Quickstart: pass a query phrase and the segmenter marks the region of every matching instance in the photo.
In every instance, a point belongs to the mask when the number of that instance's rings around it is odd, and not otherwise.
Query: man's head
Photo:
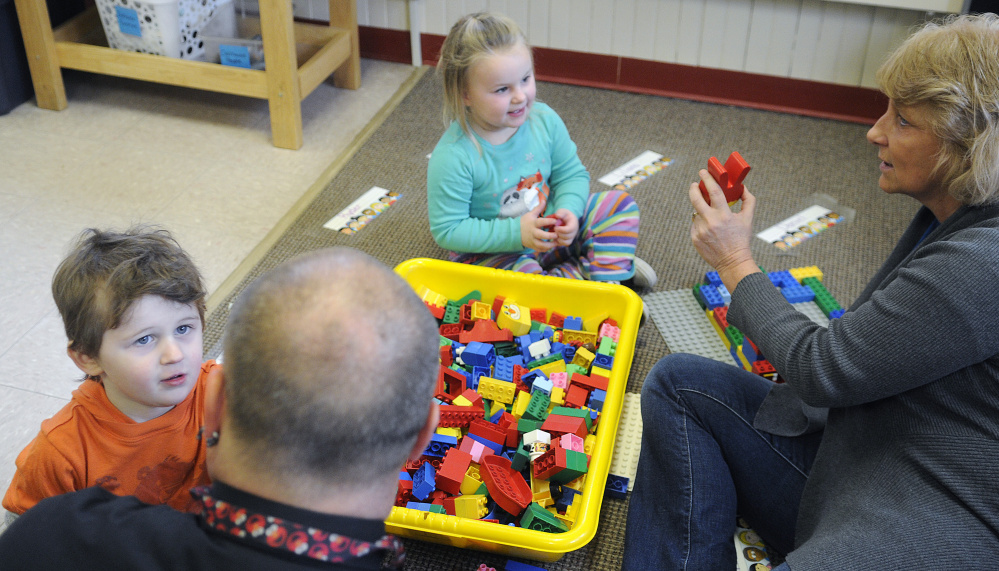
[[[395,473],[408,458],[427,420],[438,369],[438,333],[435,320],[407,283],[375,259],[352,249],[340,248],[312,252],[279,265],[249,286],[232,307],[225,336],[225,427],[250,462],[276,478],[361,486]]]

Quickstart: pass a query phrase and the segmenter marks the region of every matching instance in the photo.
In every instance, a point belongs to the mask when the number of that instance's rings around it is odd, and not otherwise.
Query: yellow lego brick
[[[485,488],[480,476],[478,466],[472,466],[469,467],[460,486],[461,495],[472,495],[477,494],[480,487],[483,489]]]
[[[516,390],[514,383],[484,376],[479,379],[478,391],[483,398],[496,401],[505,404],[513,403]]]
[[[551,395],[551,405],[560,405],[564,404],[565,392],[564,388],[558,387],[553,387]]]
[[[588,343],[596,345],[597,337],[595,333],[576,330],[569,330],[563,329],[562,331],[563,343],[567,344],[577,342],[577,341],[584,345]]]
[[[601,312],[603,313],[596,314],[584,319],[583,325],[585,330],[594,332],[598,331],[600,326],[610,315],[606,312]]]
[[[590,374],[591,376],[595,375],[604,377],[609,379],[611,374],[610,370],[601,367],[595,366],[590,369]]]
[[[458,439],[462,438],[462,433],[461,428],[457,427],[439,427],[436,429],[436,433],[441,435],[452,436]]]
[[[588,456],[592,454],[594,448],[596,443],[596,438],[595,434],[589,433],[584,439],[584,453],[588,455]]]
[[[823,279],[823,272],[816,266],[809,266],[805,267],[793,268],[788,271],[800,284],[804,278],[815,277],[821,283]]]
[[[460,406],[472,406],[472,402],[467,399],[461,395],[459,395],[453,399],[452,404]]]
[[[533,370],[538,370],[544,373],[546,377],[550,377],[552,373],[566,372],[566,365],[565,361],[560,359],[532,369]]]
[[[510,300],[505,300],[500,311],[496,321],[498,327],[508,329],[516,336],[524,335],[530,333],[531,323],[530,312],[528,308],[521,306]]]
[[[709,321],[709,322],[715,330],[718,335],[724,339],[726,337],[723,329],[720,324],[716,319],[714,313],[713,309],[709,309],[705,311]]]
[[[741,344],[736,352],[740,362],[745,370],[752,370],[752,365],[743,353]]]
[[[491,319],[491,305],[480,301],[473,301],[471,307],[471,316],[473,320],[484,319]]]
[[[531,394],[525,391],[520,391],[516,396],[513,404],[512,413],[517,419],[521,418],[526,410],[531,399]]]
[[[531,478],[531,485],[533,497],[533,501],[539,503],[543,508],[554,504],[554,500],[551,496],[550,489],[550,484],[548,480],[538,479],[535,478],[532,471]]]
[[[486,504],[487,499],[485,495],[472,494],[459,496],[454,498],[455,514],[460,517],[464,517],[472,519],[480,519],[489,513]]]
[[[595,357],[594,353],[581,346],[576,351],[571,363],[585,368],[589,368]]]
[[[421,285],[417,293],[422,300],[436,307],[446,307],[447,301],[448,301],[446,297],[424,286]]]

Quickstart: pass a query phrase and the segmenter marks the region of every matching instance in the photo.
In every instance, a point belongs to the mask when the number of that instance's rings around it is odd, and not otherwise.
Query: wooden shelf
[[[360,86],[360,69],[355,0],[330,0],[330,26],[294,23],[290,0],[259,0],[261,17],[244,22],[248,28],[262,35],[267,70],[254,70],[113,49],[107,46],[96,9],[92,7],[53,31],[44,0],[15,0],[38,104],[42,108],[60,110],[68,106],[60,69],[65,68],[269,100],[273,145],[295,150],[302,146],[301,101],[332,74],[337,87],[356,89]]]

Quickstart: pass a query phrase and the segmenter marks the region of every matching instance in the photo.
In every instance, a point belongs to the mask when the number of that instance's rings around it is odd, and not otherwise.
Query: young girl
[[[608,282],[625,282],[638,289],[654,286],[657,275],[648,264],[634,256],[639,222],[639,209],[630,195],[623,191],[589,192],[590,176],[581,162],[563,121],[548,105],[534,100],[536,93],[532,54],[523,34],[513,21],[503,16],[482,13],[465,16],[453,26],[443,44],[437,70],[444,82],[444,115],[449,127],[432,153],[428,169],[428,206],[431,231],[438,245],[451,251],[451,260],[523,272]]]

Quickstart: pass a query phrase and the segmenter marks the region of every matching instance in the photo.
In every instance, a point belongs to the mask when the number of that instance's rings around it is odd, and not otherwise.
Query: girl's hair
[[[467,83],[468,71],[477,61],[486,56],[512,48],[520,44],[529,47],[526,38],[516,23],[511,19],[505,16],[487,13],[475,13],[464,17],[454,24],[443,43],[436,71],[443,80],[444,94],[443,117],[446,126],[456,119],[462,129],[477,146],[477,142],[471,131],[468,119],[468,113],[463,101],[463,96]]]
[[[994,14],[951,16],[940,21],[927,23],[893,52],[877,72],[877,80],[884,93],[897,104],[905,106],[926,105],[929,111],[931,131],[941,140],[941,148],[935,169],[942,173],[950,195],[964,204],[976,205],[996,201],[999,197],[999,18]]]

